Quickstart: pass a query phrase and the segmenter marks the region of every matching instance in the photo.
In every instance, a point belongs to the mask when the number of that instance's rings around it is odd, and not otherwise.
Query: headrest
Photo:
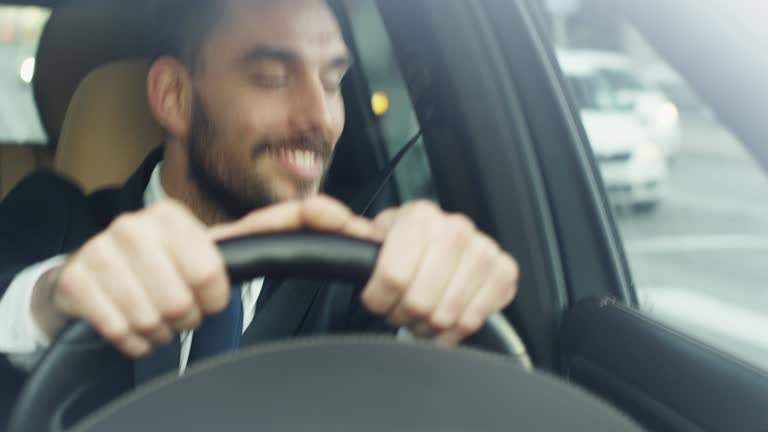
[[[148,24],[146,20],[147,0],[70,0],[54,9],[41,37],[36,60],[36,71],[33,85],[36,101],[44,128],[54,144],[59,136],[63,121],[71,98],[81,80],[95,68],[107,62],[123,59],[147,57]]]
[[[98,67],[83,80],[72,97],[63,124],[54,163],[58,171],[76,181],[87,193],[109,186],[122,185],[150,152],[163,142],[164,132],[154,119],[149,109],[146,85],[149,62],[144,60],[114,62]]]

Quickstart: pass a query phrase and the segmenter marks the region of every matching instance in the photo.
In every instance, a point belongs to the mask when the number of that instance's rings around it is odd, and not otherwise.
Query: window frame
[[[359,105],[365,109],[368,122],[375,131],[375,143],[386,164],[410,141],[421,131],[421,126],[405,80],[399,67],[389,34],[374,0],[363,0],[359,3],[368,2],[376,9],[375,13],[381,21],[382,36],[386,39],[386,52],[376,51],[373,55],[390,57],[396,63],[392,66],[398,69],[393,79],[384,84],[396,82],[397,90],[402,90],[404,94],[390,94],[390,110],[382,116],[376,116],[371,107],[373,94],[387,87],[379,86],[378,79],[382,77],[370,78],[371,69],[368,64],[371,54],[363,51],[359,48],[362,29],[357,28],[343,0],[335,6],[344,8],[343,16],[345,33],[355,55],[354,72],[359,83]],[[419,199],[438,200],[433,191],[431,168],[426,157],[424,140],[422,136],[412,147],[398,164],[389,182],[393,185],[397,196],[397,204]],[[394,138],[388,129],[395,121],[389,117],[400,104],[401,109],[406,103],[408,111],[407,115],[416,126]],[[418,179],[407,177],[406,173],[417,166],[426,170],[420,185],[416,184]]]

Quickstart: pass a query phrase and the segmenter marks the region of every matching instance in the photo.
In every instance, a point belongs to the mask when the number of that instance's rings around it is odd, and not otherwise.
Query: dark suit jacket
[[[154,168],[162,158],[162,151],[157,151],[150,155],[122,188],[101,191],[86,196],[72,183],[52,173],[42,172],[30,176],[14,189],[0,205],[0,296],[4,293],[14,276],[28,266],[57,255],[73,252],[93,236],[107,227],[118,214],[143,208],[143,194]],[[359,287],[349,284],[307,280],[267,280],[257,303],[256,315],[242,341],[246,345],[305,335],[346,332],[391,332],[383,321],[367,313],[359,302]],[[14,391],[5,385],[11,382],[20,383],[23,378],[6,366],[0,372],[0,382],[4,383],[1,397],[13,397]]]

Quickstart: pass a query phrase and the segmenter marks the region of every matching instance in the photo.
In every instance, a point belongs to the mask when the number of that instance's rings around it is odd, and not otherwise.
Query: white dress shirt
[[[40,277],[49,270],[64,262],[66,256],[58,256],[26,268],[15,277],[0,300],[0,353],[7,355],[9,360],[18,367],[29,370],[37,363],[51,343],[50,339],[40,328],[31,313],[31,302],[33,289]],[[254,319],[256,304],[262,289],[264,278],[259,278],[243,285],[242,289],[243,319],[243,333]],[[148,207],[167,198],[161,182],[161,174],[162,162],[154,168],[149,184],[144,193],[144,206]],[[183,373],[186,368],[194,332],[188,331],[181,334],[181,349],[179,373]]]

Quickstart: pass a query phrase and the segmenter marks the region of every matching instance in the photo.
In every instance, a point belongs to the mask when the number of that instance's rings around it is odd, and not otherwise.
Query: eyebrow
[[[240,64],[247,64],[262,61],[274,61],[287,64],[294,63],[300,63],[303,57],[293,51],[274,48],[263,47],[259,47],[249,51],[240,58]],[[345,53],[337,56],[328,62],[327,66],[333,68],[349,68],[353,63],[353,56],[346,50]]]

